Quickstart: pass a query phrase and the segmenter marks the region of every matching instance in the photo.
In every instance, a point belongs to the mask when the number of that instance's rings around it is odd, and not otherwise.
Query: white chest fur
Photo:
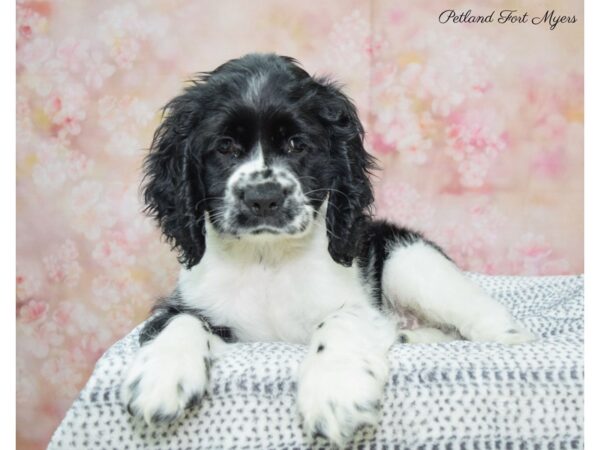
[[[288,342],[307,343],[316,325],[328,315],[343,305],[368,302],[368,294],[361,282],[356,265],[346,268],[334,262],[327,251],[327,241],[325,225],[321,219],[304,236],[283,241],[272,237],[256,237],[253,241],[223,240],[208,225],[207,234],[207,250],[201,262],[190,270],[181,270],[179,282],[180,291],[186,304],[199,308],[214,324],[232,327],[237,337],[244,341],[263,341],[284,340]]]

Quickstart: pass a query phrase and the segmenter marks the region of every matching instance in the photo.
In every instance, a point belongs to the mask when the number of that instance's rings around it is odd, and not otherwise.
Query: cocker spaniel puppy
[[[388,372],[387,352],[393,342],[431,342],[458,339],[516,344],[533,340],[533,336],[511,317],[508,311],[464,275],[441,249],[419,233],[371,218],[369,211],[373,198],[369,174],[375,162],[363,147],[363,129],[353,104],[331,80],[309,76],[292,58],[268,54],[252,54],[230,61],[203,75],[167,104],[163,121],[156,132],[145,165],[144,197],[148,210],[178,254],[182,267],[173,295],[160,301],[140,334],[141,348],[124,379],[121,397],[130,413],[151,422],[173,421],[188,407],[200,401],[208,384],[211,361],[233,341],[285,341],[309,346],[298,374],[297,404],[307,433],[321,435],[342,446],[361,424],[375,424]],[[394,311],[407,307],[430,325],[417,330],[398,330]]]

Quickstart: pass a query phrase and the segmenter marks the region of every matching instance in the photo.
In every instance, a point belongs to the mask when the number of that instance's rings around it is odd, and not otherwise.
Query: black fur
[[[332,145],[338,148],[331,161],[334,172],[333,176],[334,182],[330,189],[327,217],[329,244],[329,252],[335,261],[348,267],[359,254],[361,237],[370,219],[370,206],[373,201],[372,185],[369,178],[370,173],[376,166],[373,158],[363,147],[364,131],[354,106],[338,89],[330,85],[326,89],[324,101],[330,104],[324,109],[323,113],[332,137]]]
[[[327,218],[330,254],[336,262],[348,266],[358,254],[359,237],[368,222],[370,205],[374,199],[368,175],[374,166],[373,159],[363,147],[364,132],[354,105],[334,83],[324,78],[310,77],[292,58],[253,54],[226,63],[212,72],[200,74],[184,91],[165,106],[163,121],[157,130],[144,165],[145,176],[143,190],[147,213],[156,219],[168,241],[178,252],[180,262],[189,268],[197,264],[205,252],[204,215],[207,211],[217,229],[221,226],[217,213],[220,209],[226,180],[239,163],[244,161],[249,148],[262,138],[265,159],[286,158],[286,163],[301,182],[304,192],[310,193],[311,202],[316,211],[329,195]],[[302,154],[282,155],[279,139],[286,140],[293,134],[305,136],[310,148]],[[239,156],[234,160],[215,151],[223,135],[235,137]],[[261,77],[267,77],[258,99],[247,94],[252,88],[251,83],[260,81]]]
[[[423,237],[421,233],[406,228],[402,228],[384,221],[377,221],[370,221],[364,229],[360,240],[359,257],[357,261],[362,273],[363,280],[366,284],[370,285],[373,290],[378,307],[382,307],[382,291],[381,284],[384,265],[392,249],[401,246],[408,246],[422,240],[437,250],[447,259],[451,260],[443,251],[439,246]]]
[[[147,321],[140,332],[139,338],[140,346],[150,341],[161,332],[172,318],[180,314],[188,314],[197,318],[203,325],[207,331],[221,337],[225,342],[233,342],[235,337],[232,331],[229,327],[212,324],[200,309],[187,307],[182,301],[178,291],[177,290],[170,296],[159,300],[156,304],[153,310],[154,314],[152,318]]]
[[[202,111],[198,106],[202,100],[195,92],[188,90],[185,94],[170,101],[164,108],[165,116],[163,121],[155,132],[150,151],[144,162],[144,197],[147,213],[156,219],[169,243],[179,252],[179,261],[190,268],[199,262],[205,250],[203,231],[204,210],[203,206],[204,190],[197,156],[194,151],[194,129]]]

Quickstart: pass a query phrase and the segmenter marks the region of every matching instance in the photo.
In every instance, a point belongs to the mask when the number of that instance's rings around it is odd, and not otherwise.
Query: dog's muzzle
[[[228,188],[229,192],[226,196],[226,212],[224,216],[221,229],[232,234],[295,234],[303,231],[306,227],[310,218],[309,207],[300,185],[295,176],[283,168],[263,168],[251,170],[242,170],[233,176]]]

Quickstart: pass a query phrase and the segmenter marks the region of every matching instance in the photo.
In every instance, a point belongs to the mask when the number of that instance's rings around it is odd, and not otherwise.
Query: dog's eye
[[[299,153],[305,151],[308,147],[307,145],[301,138],[297,137],[291,137],[288,141],[287,147],[286,151],[289,153]]]
[[[222,154],[227,155],[231,155],[235,157],[238,157],[240,153],[240,149],[233,139],[228,137],[220,139],[217,144],[217,150]]]

